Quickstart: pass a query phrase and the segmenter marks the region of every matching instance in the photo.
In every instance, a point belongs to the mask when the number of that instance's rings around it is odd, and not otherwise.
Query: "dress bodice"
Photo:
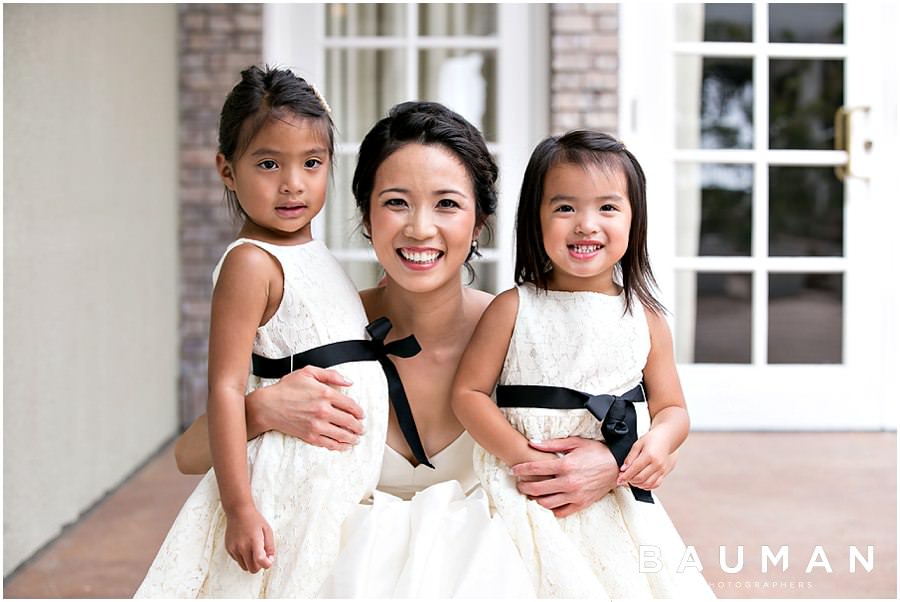
[[[463,432],[455,440],[442,450],[430,457],[435,469],[422,465],[414,466],[402,455],[385,444],[381,475],[377,488],[382,491],[403,499],[411,499],[413,495],[432,485],[442,482],[455,480],[459,482],[465,492],[470,491],[478,482],[472,465],[473,440],[467,432]]]
[[[367,323],[366,315],[355,286],[323,242],[315,240],[300,244],[284,246],[246,238],[242,238],[230,243],[213,273],[213,283],[217,280],[222,264],[230,251],[243,244],[252,244],[264,250],[278,262],[284,277],[283,295],[280,305],[267,323],[257,329],[252,351],[264,357],[275,358],[283,357],[326,344],[344,340],[358,340],[368,338],[365,328]],[[248,391],[271,384],[275,381],[251,375],[248,381]],[[381,372],[374,362],[367,362],[372,365],[366,369],[370,372]]]
[[[528,283],[518,286],[518,311],[512,336],[498,384],[542,385],[561,386],[592,394],[621,394],[639,384],[650,349],[650,339],[644,308],[637,300],[629,312],[625,312],[625,293],[615,296],[590,291],[572,292],[537,289],[534,285]]]

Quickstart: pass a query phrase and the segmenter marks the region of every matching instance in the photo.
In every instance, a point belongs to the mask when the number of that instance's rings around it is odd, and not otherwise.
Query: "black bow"
[[[417,461],[429,467],[434,468],[428,459],[421,442],[404,388],[398,372],[388,354],[407,359],[422,351],[414,335],[385,344],[384,340],[392,327],[390,320],[382,316],[365,327],[372,340],[358,340],[342,341],[321,346],[287,357],[274,359],[252,354],[252,373],[261,378],[280,378],[294,370],[300,369],[307,365],[327,368],[343,363],[359,361],[378,361],[387,379],[390,401],[397,417],[401,431]]]
[[[630,450],[638,438],[636,412],[633,401],[621,396],[607,395],[600,395],[590,396],[584,406],[597,420],[601,421],[601,431],[608,447],[616,460],[618,466],[621,467]],[[652,497],[649,491],[630,486],[635,498],[639,501],[653,503]]]
[[[562,387],[535,385],[497,385],[496,393],[497,405],[501,407],[520,407],[562,409],[572,409],[585,408],[601,423],[601,432],[619,467],[621,467],[630,449],[637,440],[637,425],[636,412],[633,403],[645,401],[642,383],[619,396],[605,394],[592,395]],[[630,486],[635,499],[642,502],[655,503],[649,491]]]

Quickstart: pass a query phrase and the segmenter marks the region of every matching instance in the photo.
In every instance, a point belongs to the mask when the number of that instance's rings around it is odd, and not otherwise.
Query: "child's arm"
[[[645,489],[652,489],[659,486],[663,478],[669,471],[674,460],[674,453],[686,439],[689,429],[689,419],[685,405],[684,397],[675,364],[671,332],[663,315],[646,309],[651,346],[643,376],[651,420],[650,430],[636,442],[625,459],[618,481],[620,485],[626,483]]]
[[[513,331],[518,308],[518,293],[515,288],[499,294],[485,310],[462,357],[453,385],[451,405],[456,416],[474,439],[488,451],[510,466],[524,462],[556,458],[553,454],[538,451],[530,447],[526,438],[509,424],[490,396],[498,380]]]
[[[209,371],[208,423],[211,453],[222,504],[227,519],[225,546],[229,554],[243,569],[254,573],[271,565],[274,554],[274,539],[269,525],[255,507],[250,491],[246,444],[247,438],[244,401],[250,357],[256,330],[274,311],[283,291],[281,269],[268,254],[254,245],[241,245],[231,251],[224,260],[212,297],[209,346]]]

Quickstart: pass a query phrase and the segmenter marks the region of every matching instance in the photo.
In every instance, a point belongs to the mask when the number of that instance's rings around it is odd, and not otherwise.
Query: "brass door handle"
[[[854,172],[852,168],[853,157],[852,150],[852,114],[859,111],[865,113],[869,113],[870,107],[866,106],[847,107],[841,106],[836,110],[834,120],[834,146],[835,150],[841,150],[847,152],[847,160],[845,164],[834,166],[834,171],[837,178],[843,182],[849,177],[866,177]],[[871,141],[866,140],[863,145],[863,148],[868,151],[871,147]]]

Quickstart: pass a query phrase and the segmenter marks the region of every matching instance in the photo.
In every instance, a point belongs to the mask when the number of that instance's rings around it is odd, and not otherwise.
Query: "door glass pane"
[[[475,280],[469,285],[469,275],[465,269],[462,270],[463,282],[472,287],[478,289],[494,294],[501,292],[496,290],[497,274],[497,264],[494,262],[489,262],[481,260],[469,261],[475,271]]]
[[[345,49],[329,49],[326,53],[327,90],[326,97],[331,105],[339,139],[345,142],[358,142],[376,121],[386,115],[391,106],[405,100],[405,68],[403,50]]]
[[[750,256],[751,250],[752,204],[753,169],[752,165],[722,164],[685,164],[678,164],[676,171],[677,177],[677,251],[680,256]]]
[[[478,237],[478,243],[479,249],[484,250],[494,248],[495,246],[496,237],[495,232],[496,232],[495,217],[493,216],[487,220]]]
[[[770,95],[769,100],[770,122],[770,149],[812,149],[831,150],[834,145],[834,116],[837,109],[844,104],[844,61],[840,60],[772,59],[770,63]]]
[[[419,16],[419,34],[425,36],[488,36],[497,34],[497,8],[495,4],[484,4],[458,3],[456,4],[420,4],[418,8]]]
[[[419,60],[419,98],[439,101],[461,114],[482,132],[488,141],[495,141],[497,137],[496,99],[497,95],[497,73],[496,52],[491,50],[448,49],[429,49],[420,51]]]
[[[769,7],[769,42],[838,44],[843,43],[843,4],[836,3],[826,4],[793,4],[771,3]]]
[[[352,175],[355,168],[356,158],[354,154],[340,154],[336,156],[333,172],[333,180],[329,184],[329,191],[326,203],[327,211],[322,212],[326,221],[326,244],[333,250],[344,248],[369,248],[369,243],[362,235],[359,216],[351,189]]]
[[[796,363],[842,363],[843,300],[843,274],[806,274],[769,274],[768,362],[773,364]]]
[[[326,35],[332,37],[383,36],[401,36],[406,34],[405,4],[332,3],[326,5],[325,13],[326,19]]]
[[[691,3],[678,3],[676,7],[677,41],[682,42],[697,42],[701,41],[720,42],[752,42],[753,13],[752,4],[711,3],[707,4]]]
[[[843,256],[844,211],[843,202],[844,191],[842,183],[838,181],[830,167],[769,166],[769,256]]]
[[[725,273],[680,271],[677,275],[676,292],[676,354],[678,362],[711,363],[751,363],[752,314],[751,310],[752,280],[750,273]]]
[[[752,59],[684,56],[676,59],[676,80],[677,84],[676,109],[676,143],[678,148],[731,149],[747,149],[753,146],[753,76]]]

